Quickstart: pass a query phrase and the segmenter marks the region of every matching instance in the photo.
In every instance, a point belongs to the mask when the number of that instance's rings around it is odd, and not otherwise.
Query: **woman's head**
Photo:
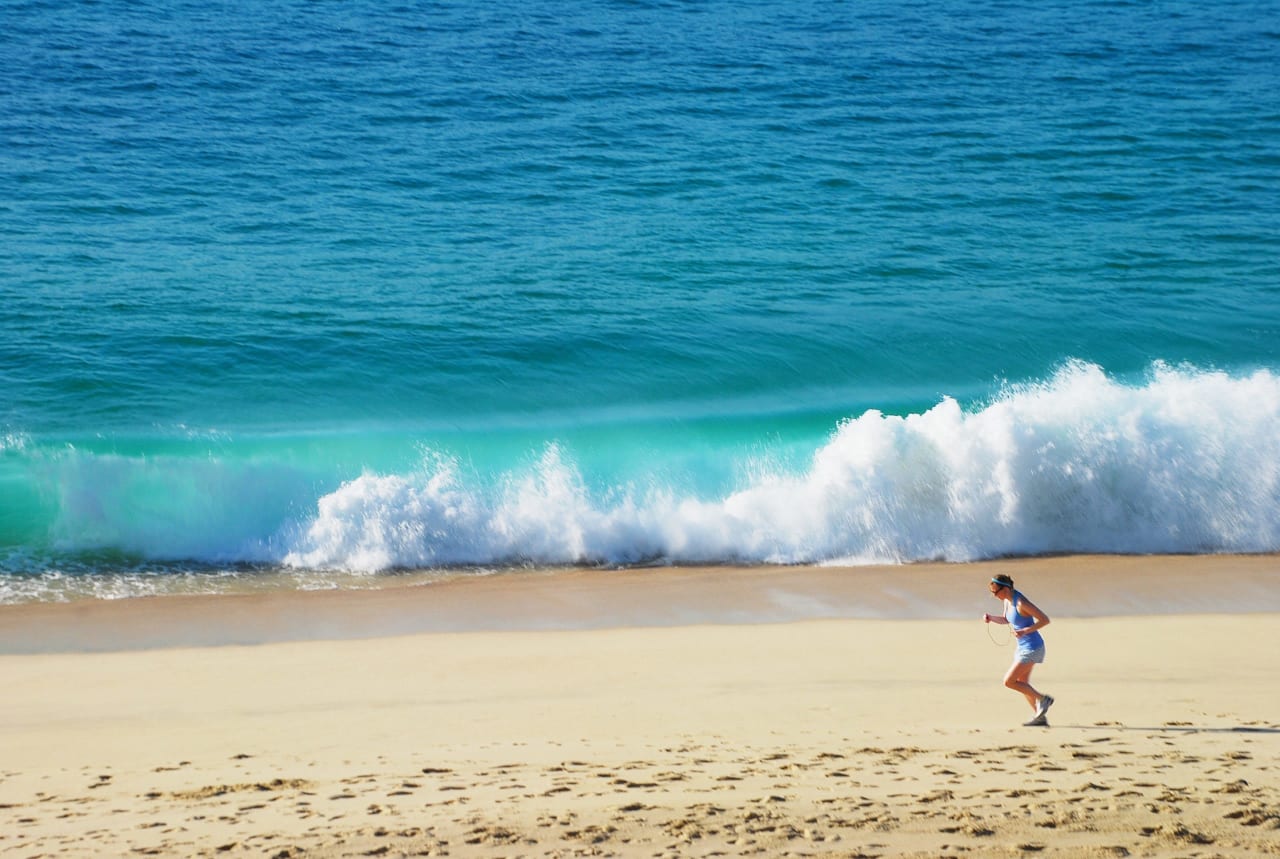
[[[1000,574],[995,576],[990,580],[989,589],[993,596],[998,596],[1006,589],[1012,591],[1014,583],[1012,577],[1006,574]]]

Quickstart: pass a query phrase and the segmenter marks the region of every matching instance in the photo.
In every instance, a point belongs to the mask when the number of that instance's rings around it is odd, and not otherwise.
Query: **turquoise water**
[[[1216,3],[467,2],[386,5],[354,3],[6,3],[0,60],[0,601],[207,587],[282,571],[312,587],[408,568],[483,570],[544,564],[873,562],[1071,552],[1246,552],[1280,550],[1280,2]]]

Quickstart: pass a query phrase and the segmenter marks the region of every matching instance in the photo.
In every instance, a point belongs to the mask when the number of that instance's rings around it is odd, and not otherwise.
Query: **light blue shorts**
[[[1042,645],[1036,648],[1024,650],[1020,648],[1015,655],[1015,662],[1022,664],[1030,663],[1039,664],[1045,662],[1045,647]]]

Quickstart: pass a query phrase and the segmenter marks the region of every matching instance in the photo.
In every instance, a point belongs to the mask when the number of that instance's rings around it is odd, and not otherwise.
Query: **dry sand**
[[[573,572],[464,584],[337,594],[165,599],[0,609],[0,856],[804,856],[1255,856],[1280,854],[1280,568],[1276,558],[1063,559],[1040,562],[869,570],[662,570],[622,574]],[[989,573],[1009,570],[1055,621],[1045,632],[1050,656],[1032,680],[1057,698],[1048,729],[1024,728],[1026,702],[999,685],[1012,650],[992,643],[979,615],[997,606],[984,592]],[[365,638],[380,627],[401,633],[416,614],[413,634]],[[190,640],[270,642],[190,647]],[[448,631],[444,606],[468,620]]]

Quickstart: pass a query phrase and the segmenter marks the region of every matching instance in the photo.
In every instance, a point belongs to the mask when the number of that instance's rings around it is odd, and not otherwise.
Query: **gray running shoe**
[[[1048,727],[1049,724],[1045,715],[1041,714],[1034,717],[1029,721],[1023,723],[1024,726],[1033,727]]]
[[[1036,714],[1037,718],[1042,718],[1046,716],[1049,709],[1053,704],[1055,699],[1051,696],[1046,694],[1041,696]]]

